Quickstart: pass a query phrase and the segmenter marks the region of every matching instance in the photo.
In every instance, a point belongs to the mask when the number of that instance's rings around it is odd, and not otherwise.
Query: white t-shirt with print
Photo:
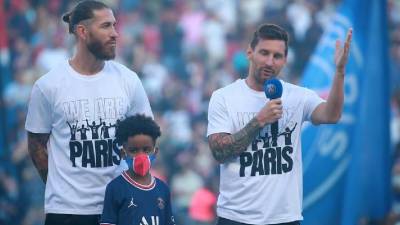
[[[120,163],[119,149],[115,141],[115,127],[118,122],[127,116],[139,113],[153,117],[147,96],[137,74],[120,64],[113,61],[106,61],[103,69],[95,75],[85,76],[78,73],[65,61],[40,78],[34,85],[32,90],[25,127],[27,131],[35,133],[51,133],[47,144],[48,156],[48,174],[45,193],[45,213],[79,214],[84,215],[102,213],[104,194],[107,183],[117,176]]]
[[[271,134],[271,125],[266,125],[247,148],[240,156],[220,165],[220,192],[217,205],[217,212],[218,216],[244,223],[253,224],[271,224],[302,220],[302,180],[301,131],[302,122],[311,120],[311,114],[318,105],[324,101],[311,90],[281,81],[283,86],[283,93],[281,98],[283,107],[283,114],[278,123],[278,134]],[[249,88],[244,79],[240,79],[229,85],[214,92],[209,103],[207,136],[216,133],[235,133],[242,129],[261,109],[269,101],[263,92],[259,92]]]

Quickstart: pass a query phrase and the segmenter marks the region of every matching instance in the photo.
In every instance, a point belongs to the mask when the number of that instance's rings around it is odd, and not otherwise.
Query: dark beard
[[[260,69],[256,71],[255,72],[254,79],[255,79],[257,83],[261,84],[265,83],[264,82],[261,77],[261,69]]]
[[[95,59],[104,60],[110,60],[115,58],[115,51],[111,53],[104,51],[104,48],[101,42],[97,40],[94,40],[87,44],[87,46],[88,50],[97,58]]]

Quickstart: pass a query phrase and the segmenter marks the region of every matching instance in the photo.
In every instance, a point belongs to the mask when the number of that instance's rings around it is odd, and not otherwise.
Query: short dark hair
[[[252,39],[250,43],[250,47],[254,50],[260,39],[267,40],[281,40],[285,42],[285,56],[287,56],[288,50],[288,41],[289,43],[288,33],[281,27],[277,25],[273,24],[262,24],[254,33]]]
[[[152,138],[155,144],[157,139],[161,134],[160,128],[154,120],[150,117],[140,114],[136,114],[136,115],[128,117],[118,123],[116,127],[116,135],[115,133],[117,143],[121,145],[127,142],[128,138],[137,135],[141,134],[148,135]]]
[[[94,10],[98,10],[103,9],[105,8],[110,9],[110,7],[103,3],[99,1],[91,0],[86,0],[79,2],[71,11],[64,14],[62,18],[64,22],[68,23],[69,33],[73,34],[75,31],[75,26],[80,22],[84,20],[90,19],[94,17]]]

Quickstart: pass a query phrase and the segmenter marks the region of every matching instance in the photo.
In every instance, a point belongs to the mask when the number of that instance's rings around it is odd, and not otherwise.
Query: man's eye
[[[111,23],[105,23],[101,26],[104,28],[107,28],[111,26]]]

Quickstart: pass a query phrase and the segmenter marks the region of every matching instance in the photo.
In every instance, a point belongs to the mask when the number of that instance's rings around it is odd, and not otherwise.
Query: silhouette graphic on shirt
[[[291,136],[292,133],[295,129],[297,125],[297,122],[294,127],[291,129],[288,128],[290,127],[286,127],[284,132],[280,133],[279,136],[283,135],[285,138],[285,145],[292,145]]]
[[[91,129],[92,133],[92,139],[99,139],[99,136],[98,129],[101,125],[102,124],[102,120],[100,117],[100,124],[96,125],[95,121],[92,122],[92,125],[89,125],[89,123],[87,119],[86,120],[87,126]]]
[[[78,121],[77,120],[75,124],[71,126],[71,125],[67,120],[67,123],[70,128],[71,136],[70,140],[76,140],[76,136],[77,126]]]
[[[121,121],[120,119],[117,119],[115,126],[118,126]]]
[[[109,124],[108,127],[104,121],[102,124],[100,136],[104,138],[105,139],[110,138],[109,133],[109,128],[114,127],[116,126],[114,124],[113,126],[110,122]]]
[[[270,140],[272,136],[269,136],[269,134],[267,131],[264,136],[261,136],[260,134],[260,136],[264,142],[263,147],[264,148],[269,148],[270,146]]]
[[[277,145],[277,141],[279,136],[278,134],[278,130],[277,126],[274,127],[276,127],[275,129],[273,128],[274,124],[271,124],[271,128],[272,142],[272,146],[276,147]],[[277,123],[279,122],[274,122]]]
[[[254,139],[251,144],[252,146],[252,151],[256,151],[259,150],[258,147],[258,143],[262,141],[262,138],[261,140],[259,136]]]
[[[82,124],[81,128],[76,130],[80,132],[81,141],[82,140],[86,140],[87,138],[86,131],[91,130],[87,128]]]

